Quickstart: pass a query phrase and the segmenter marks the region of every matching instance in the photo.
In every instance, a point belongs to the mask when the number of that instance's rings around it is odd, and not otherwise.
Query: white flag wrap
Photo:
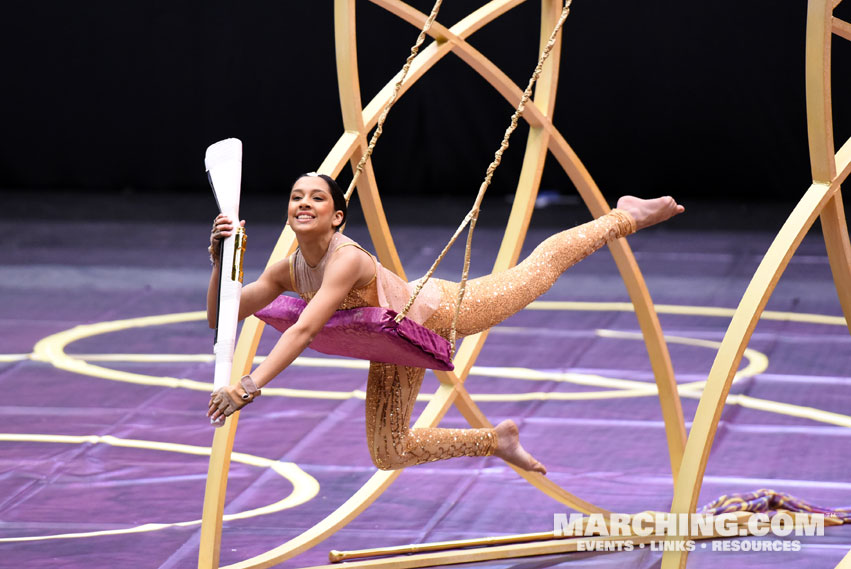
[[[214,390],[227,386],[230,382],[236,337],[240,297],[243,277],[242,265],[245,246],[245,234],[240,226],[239,211],[242,158],[242,142],[233,138],[220,141],[208,147],[205,158],[205,164],[209,179],[221,213],[229,217],[234,227],[233,234],[222,241],[221,248],[216,340],[214,348],[215,357]]]

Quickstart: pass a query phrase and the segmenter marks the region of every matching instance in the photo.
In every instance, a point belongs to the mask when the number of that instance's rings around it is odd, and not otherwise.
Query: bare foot
[[[684,206],[677,204],[672,197],[668,196],[646,200],[631,196],[623,196],[618,201],[616,207],[631,214],[635,220],[637,225],[637,229],[641,229],[664,221],[684,211]]]
[[[546,474],[546,468],[526,451],[519,443],[519,432],[515,423],[511,420],[505,420],[497,425],[495,429],[497,437],[497,449],[494,453],[494,455],[525,470]]]

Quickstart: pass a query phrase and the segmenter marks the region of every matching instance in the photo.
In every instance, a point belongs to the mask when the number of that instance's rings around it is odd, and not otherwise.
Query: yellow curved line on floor
[[[750,348],[746,348],[743,353],[743,357],[747,359],[748,363],[744,368],[735,373],[733,383],[745,378],[752,377],[764,372],[768,368],[769,360],[765,354]],[[698,347],[719,349],[722,342],[685,337],[664,335],[665,342],[674,344],[688,345]],[[602,337],[621,339],[643,340],[643,336],[639,333],[617,331],[613,330],[596,330],[597,334]],[[687,389],[702,390],[707,381],[697,381],[678,385],[679,390]]]
[[[151,383],[149,376],[95,366],[66,354],[64,350],[67,345],[75,341],[92,336],[133,328],[186,322],[205,319],[207,314],[202,311],[160,315],[80,325],[46,337],[37,342],[33,349],[31,360],[49,363],[59,369],[90,376],[131,383],[210,391],[210,384],[193,380],[167,377],[160,377],[156,383]]]
[[[269,505],[224,516],[224,521],[252,518],[296,507],[309,501],[318,494],[319,484],[317,480],[293,463],[277,461],[244,453],[233,452],[230,460],[251,466],[270,469],[293,484],[293,491],[285,498]],[[124,439],[112,436],[77,436],[34,434],[18,434],[0,433],[0,442],[21,442],[83,444],[106,444],[111,446],[161,451],[203,456],[209,456],[212,450],[208,447],[134,439]],[[97,536],[142,533],[174,527],[187,527],[201,524],[201,519],[188,521],[168,523],[149,523],[123,529],[35,536],[0,538],[0,542],[19,542],[58,539],[89,538]]]
[[[42,339],[34,347],[32,359],[50,363],[60,369],[83,375],[116,381],[207,392],[211,390],[211,383],[182,378],[152,376],[117,370],[91,364],[86,360],[114,361],[107,355],[96,358],[83,355],[69,355],[64,350],[68,344],[84,338],[131,328],[178,323],[203,319],[207,316],[201,311],[128,319],[77,326]],[[609,388],[615,391],[587,392],[535,392],[519,394],[474,394],[474,400],[484,402],[547,400],[581,400],[653,396],[658,393],[655,384],[589,374],[542,372],[526,368],[473,366],[471,374],[530,380],[571,382],[575,384]],[[366,399],[363,390],[342,391],[309,390],[271,387],[263,389],[266,396],[342,400],[351,398]],[[292,364],[310,367],[329,367],[355,369],[368,369],[368,362],[346,358],[312,358],[301,356]],[[640,334],[623,332],[597,330],[599,336],[637,340],[644,339]],[[721,343],[687,338],[671,337],[672,342],[715,348]],[[754,357],[767,363],[767,358],[752,349],[746,354],[751,364]],[[184,356],[190,361],[212,361],[213,355]],[[124,361],[152,361],[151,356],[137,355]],[[761,372],[764,368],[752,372],[747,368],[737,375],[743,378]],[[178,361],[179,355],[163,355],[159,361]],[[701,389],[705,381],[682,386],[688,389]],[[417,399],[426,401],[431,399],[431,395],[421,394]],[[254,361],[263,361],[261,356]]]
[[[616,389],[641,391],[643,395],[656,395],[655,384],[640,381],[605,377],[594,374],[582,374],[574,372],[546,372],[527,368],[517,367],[473,366],[469,375],[536,381],[555,381]],[[73,358],[85,361],[152,363],[211,362],[215,356],[203,354],[174,355],[170,354],[73,354]],[[310,390],[306,389],[263,387],[264,395],[299,398],[312,398],[341,400],[353,398],[365,399],[365,392],[361,390],[344,391]],[[320,358],[301,356],[290,365],[304,367],[367,370],[370,362],[345,358],[326,357]],[[140,376],[147,378],[146,384],[158,386],[179,387],[196,390],[209,391],[213,384],[173,378],[160,378],[153,376]],[[418,400],[427,401],[431,399],[431,395],[421,394]],[[577,395],[577,399],[589,398],[587,394],[566,394],[566,396]],[[513,395],[494,395],[500,402]],[[266,359],[262,356],[254,357],[255,365]],[[113,369],[94,366],[98,369],[123,373]],[[473,397],[490,397],[487,395],[479,394]],[[612,392],[601,392],[605,397]],[[536,394],[528,394],[534,399]],[[142,383],[137,378],[134,382]]]
[[[192,312],[121,320],[79,326],[42,339],[34,348],[32,360],[48,362],[60,369],[111,380],[205,391],[210,391],[211,383],[171,377],[155,377],[110,369],[92,365],[82,360],[82,356],[70,356],[64,352],[64,347],[71,342],[91,336],[130,328],[205,319],[205,312]],[[472,395],[475,401],[575,400],[655,396],[657,392],[655,384],[586,374],[540,372],[524,368],[503,368],[474,366],[470,373],[477,375],[512,377],[517,379],[566,381],[579,384],[609,387],[614,391],[562,393],[482,394]],[[631,303],[543,301],[535,301],[527,309],[542,310],[633,311]],[[364,391],[324,391],[283,388],[264,388],[264,394],[284,397],[334,399],[365,398]],[[844,318],[824,315],[766,311],[761,315],[765,319],[792,321],[845,326]],[[669,305],[656,305],[658,313],[731,317],[735,309],[707,307]],[[367,362],[352,359],[299,357],[293,364],[302,366],[365,369],[369,366]],[[748,365],[738,372],[735,379],[752,376],[766,369],[767,357],[754,350],[747,350]],[[717,348],[721,343],[706,340],[678,337],[666,337],[667,342]],[[705,381],[680,384],[678,388],[681,395],[698,398]],[[644,339],[640,334],[614,331],[596,331],[600,336],[627,339]],[[169,356],[164,354],[162,361],[176,361],[167,358],[192,358],[188,361],[212,361],[212,355]],[[138,355],[134,361],[152,361],[156,356]],[[430,400],[431,395],[421,394],[418,400]],[[103,361],[117,361],[105,355],[98,357]],[[771,409],[779,413],[782,406]]]
[[[534,301],[525,308],[531,310],[605,311],[634,312],[633,304],[625,302],[585,302],[563,301]],[[845,317],[805,313],[799,313],[767,310],[762,312],[760,319],[806,323],[846,326]],[[654,308],[658,314],[722,317],[732,318],[735,312],[734,308],[703,307],[698,306],[656,304]]]
[[[618,391],[582,392],[533,392],[518,394],[470,394],[475,402],[554,401],[575,401],[656,396],[658,391],[654,383],[612,378],[590,374],[543,372],[527,368],[509,367],[473,366],[470,373],[475,375],[532,380],[567,381],[584,385],[609,386]],[[822,423],[851,427],[851,416],[834,413],[813,408],[741,395],[729,395],[726,404],[807,419]],[[167,362],[195,361],[200,362],[213,361],[213,356],[204,354],[187,355],[155,354],[82,354],[75,357],[101,361]],[[310,398],[340,400],[355,398],[365,401],[365,392],[361,390],[343,391],[324,391],[283,388],[264,388],[264,395],[298,398]],[[300,357],[292,364],[307,367],[328,367],[358,369],[368,369],[368,362],[353,359]],[[768,359],[760,352],[747,348],[745,354],[750,363],[736,374],[734,381],[760,373],[766,369]],[[678,391],[681,396],[696,399],[700,398],[705,381],[679,384]],[[682,337],[666,336],[666,341],[705,347],[717,347],[718,342]],[[639,340],[643,339],[640,334],[606,330],[597,330],[600,336]],[[194,382],[200,385],[188,388],[209,391],[210,383]],[[417,399],[426,402],[433,398],[433,394],[420,394]],[[145,376],[150,378],[150,385],[162,385],[157,377]],[[261,362],[265,358],[257,356],[255,363]]]
[[[31,354],[0,354],[0,363],[14,362],[19,361],[23,361],[27,360],[31,358]]]
[[[818,422],[845,427],[851,427],[851,416],[827,411],[815,408],[748,396],[743,394],[730,394],[725,403],[729,405],[736,405],[746,408],[801,418],[812,420]],[[699,400],[701,393],[681,392],[682,396]]]

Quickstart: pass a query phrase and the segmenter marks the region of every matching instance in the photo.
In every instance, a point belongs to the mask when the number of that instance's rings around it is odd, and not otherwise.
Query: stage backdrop
[[[335,71],[331,1],[227,2],[222,0],[41,2],[12,1],[4,3],[0,40],[3,57],[3,136],[0,140],[0,188],[130,191],[207,192],[202,162],[205,146],[223,137],[240,137],[245,145],[244,186],[254,193],[281,191],[298,172],[315,169],[342,132]],[[674,193],[682,198],[795,199],[809,184],[804,88],[805,1],[720,3],[671,1],[576,0],[564,31],[563,60],[555,122],[608,195]],[[513,111],[486,83],[454,56],[448,56],[396,106],[374,158],[382,192],[390,194],[474,194]],[[362,90],[365,103],[401,66],[418,31],[365,1],[357,3]],[[536,60],[539,4],[531,0],[471,37],[471,42],[524,86]],[[851,52],[843,39],[834,40],[834,101],[838,137],[848,136]],[[493,185],[496,193],[512,191],[526,133],[521,128]],[[439,20],[452,25],[476,3],[447,1]],[[570,192],[569,184],[554,163],[545,172],[544,186]],[[428,12],[431,1],[412,3]]]

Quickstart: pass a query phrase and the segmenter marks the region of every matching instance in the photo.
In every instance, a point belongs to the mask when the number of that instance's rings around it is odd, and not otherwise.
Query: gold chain
[[[429,280],[440,263],[465,227],[470,224],[466,246],[463,272],[456,301],[450,339],[450,345],[453,356],[455,351],[456,329],[460,308],[465,292],[468,278],[471,253],[472,236],[484,195],[491,182],[495,170],[500,165],[503,153],[509,147],[509,138],[516,128],[527,103],[531,97],[534,85],[542,72],[543,66],[556,42],[560,31],[570,11],[572,0],[566,0],[559,19],[552,32],[546,45],[542,51],[534,71],[506,130],[499,148],[495,153],[494,159],[487,168],[485,177],[479,189],[474,205],[425,276],[421,278],[410,299],[402,311],[397,315],[396,320],[401,321],[407,314],[425,284]]]
[[[389,112],[396,100],[413,61],[418,53],[420,48],[424,41],[427,33],[438,14],[442,0],[436,0],[431,12],[424,25],[415,43],[411,48],[410,53],[400,73],[392,95],[386,104],[378,120],[376,129],[365,152],[357,165],[351,182],[345,194],[347,204],[350,199],[365,165],[369,159],[379,138],[383,131],[383,126]]]

